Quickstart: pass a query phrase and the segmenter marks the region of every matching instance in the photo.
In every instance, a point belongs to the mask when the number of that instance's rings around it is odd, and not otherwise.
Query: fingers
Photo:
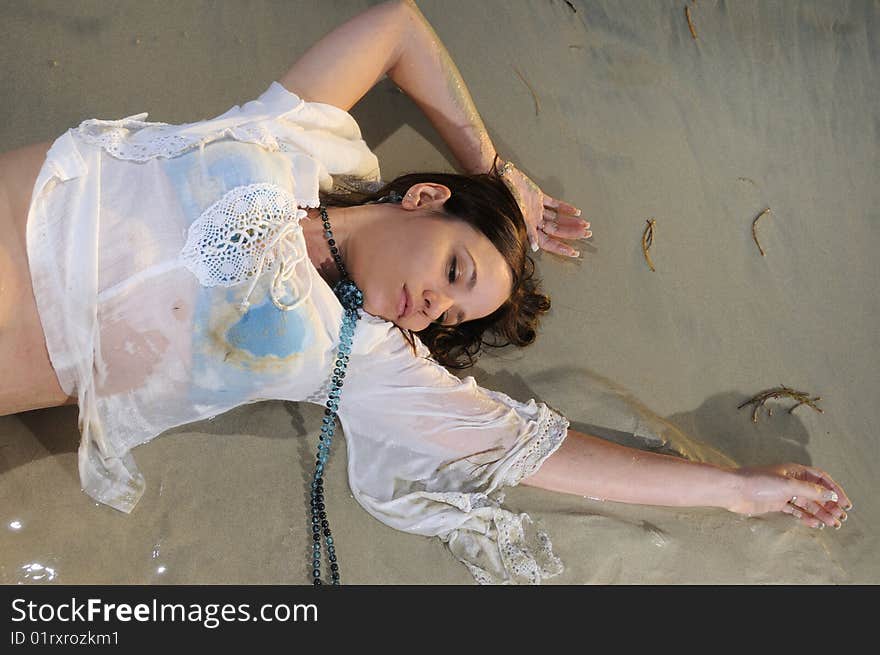
[[[529,233],[529,239],[532,251],[535,252],[539,251],[540,245],[539,236],[530,232]]]
[[[542,220],[541,218],[531,218],[537,215],[536,211],[540,211],[540,206],[537,205],[532,208],[534,213],[530,212],[526,219],[531,247],[533,252],[537,252],[543,245],[546,240],[545,234],[541,231],[540,227]]]
[[[579,251],[575,250],[563,243],[554,239],[545,236],[542,241],[541,246],[545,251],[551,252],[568,257],[579,257],[580,253]]]
[[[782,510],[814,528],[823,528],[827,525],[839,529],[846,516],[839,504],[839,497],[836,492],[822,485],[805,482],[800,482],[791,488],[797,492]]]
[[[821,503],[829,501],[838,502],[839,498],[838,494],[833,490],[819,484],[815,484],[807,482],[798,482],[793,488],[793,495],[797,495],[800,500],[806,501],[809,500]]]
[[[805,503],[798,500],[793,500],[786,504],[782,511],[793,516],[794,518],[804,522],[804,523],[813,528],[817,528],[821,529],[825,524],[821,521],[812,516],[812,515],[805,507]]]
[[[814,467],[805,466],[804,469],[809,475],[812,481],[829,489],[837,493],[840,506],[848,510],[852,508],[852,504],[849,498],[844,491],[841,486],[834,481],[829,474],[822,470]]]
[[[561,234],[566,231],[559,227],[559,221],[545,221],[538,230],[538,238],[537,242],[541,248],[546,251],[569,257],[578,257],[581,253],[559,240],[550,237],[551,233],[562,238],[566,238]],[[537,249],[533,246],[533,251]]]
[[[581,210],[568,203],[559,200],[545,194],[544,195],[544,202],[545,206],[558,210],[559,213],[563,213],[570,214],[574,216],[581,216]]]
[[[567,203],[555,199],[545,194],[543,201],[543,217],[547,220],[555,220],[582,228],[589,226],[589,223],[577,218],[581,216],[581,210]]]
[[[578,218],[581,214],[581,210],[570,204],[542,193],[544,206],[537,209],[541,212],[535,235],[530,232],[529,237],[533,252],[541,249],[568,257],[579,257],[580,252],[561,242],[560,239],[584,239],[592,237],[592,233],[589,229],[590,223]]]
[[[543,212],[543,220],[541,223],[541,228],[546,234],[551,235],[557,238],[570,239],[577,239],[588,238],[592,235],[592,231],[587,228],[591,227],[589,222],[562,215],[557,215],[551,210],[545,208]]]
[[[821,529],[827,526],[839,528],[840,523],[834,515],[830,512],[826,506],[812,500],[804,500],[798,499],[793,502],[788,502],[791,506],[804,514],[800,517],[806,523],[812,527]]]
[[[799,519],[804,516],[804,512],[789,501],[782,509],[782,512],[794,516],[794,518]]]
[[[833,516],[836,522],[834,527],[838,529],[840,528],[843,522],[847,520],[848,516],[839,503],[835,503],[830,501],[824,504],[824,509]]]

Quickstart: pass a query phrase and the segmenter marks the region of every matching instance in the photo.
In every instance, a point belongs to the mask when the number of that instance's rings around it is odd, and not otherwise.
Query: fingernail
[[[838,496],[836,492],[830,491],[832,492],[825,492],[823,496],[824,500],[830,500],[834,502],[838,502]]]
[[[852,511],[853,507],[853,506],[851,503],[849,506],[844,508],[847,511]]]
[[[575,215],[576,216],[581,216],[581,212],[582,213],[580,209],[577,209]]]
[[[848,518],[849,517],[845,514],[841,516],[839,520],[842,522],[845,522]]]
[[[537,252],[539,248],[538,244],[536,242],[532,241],[531,243],[531,247],[533,252]]]
[[[839,522],[834,525],[835,529],[838,530],[842,527],[842,523]]]
[[[580,251],[572,251],[571,257],[576,258],[580,256]]]

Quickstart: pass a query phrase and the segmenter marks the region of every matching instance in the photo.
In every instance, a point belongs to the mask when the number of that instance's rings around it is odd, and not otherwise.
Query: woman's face
[[[512,272],[501,254],[483,234],[463,221],[433,214],[432,210],[439,211],[451,192],[443,185],[421,183],[410,188],[402,203],[357,206],[347,225],[347,243],[343,243],[341,253],[347,270],[364,294],[364,310],[404,328],[419,331],[436,321],[449,325],[484,317],[494,312],[509,298],[512,284]],[[403,290],[408,294],[409,304],[403,316],[400,311]],[[475,271],[477,281],[471,286]]]

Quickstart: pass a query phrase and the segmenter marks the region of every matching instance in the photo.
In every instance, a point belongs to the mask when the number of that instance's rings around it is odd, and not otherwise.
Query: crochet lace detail
[[[533,475],[540,467],[544,461],[561,443],[567,435],[567,431],[570,423],[567,419],[553,410],[547,409],[540,422],[540,432],[518,455],[509,471],[505,485],[510,486],[516,485],[524,478]]]
[[[536,531],[535,539],[527,540],[525,536],[524,524],[533,524],[532,520],[526,513],[516,514],[503,509],[496,509],[493,518],[499,551],[504,568],[509,578],[500,579],[474,563],[462,559],[478,584],[488,585],[507,584],[520,584],[539,585],[544,580],[561,574],[564,570],[564,566],[559,557],[553,553],[552,544],[547,533],[543,531]]]
[[[243,311],[249,306],[248,298],[263,270],[275,270],[271,291],[273,302],[281,309],[293,309],[306,299],[311,289],[311,276],[307,276],[310,288],[301,295],[295,288],[290,294],[297,300],[292,304],[284,304],[281,298],[285,290],[283,283],[289,281],[295,286],[297,281],[294,275],[296,265],[308,256],[298,221],[307,215],[306,211],[297,208],[295,198],[282,188],[267,182],[233,188],[206,210],[189,227],[187,241],[180,254],[183,263],[205,287],[219,286],[230,287],[250,279],[251,284],[240,306]]]
[[[279,151],[279,145],[276,139],[264,126],[256,124],[246,124],[228,128],[221,133],[201,134],[187,134],[181,131],[181,126],[159,122],[151,122],[140,120],[149,114],[145,112],[117,120],[88,119],[82,122],[75,130],[78,136],[88,143],[101,147],[108,153],[118,159],[140,162],[145,162],[157,157],[173,158],[186,151],[199,147],[204,143],[216,140],[228,134],[237,140],[257,144],[271,151]]]
[[[545,403],[537,403],[533,400],[523,403],[500,391],[487,389],[486,393],[491,397],[503,403],[522,414],[531,414],[537,406],[538,416],[537,423],[538,427],[537,432],[514,456],[502,481],[499,486],[515,486],[524,478],[534,474],[549,455],[555,451],[566,437],[570,421],[560,413],[551,408]]]
[[[473,527],[456,529],[441,537],[455,557],[466,566],[478,584],[497,585],[529,584],[538,585],[547,579],[561,574],[565,568],[560,558],[554,554],[552,544],[547,533],[541,530],[525,529],[525,525],[533,525],[533,520],[525,513],[515,514],[499,506],[505,496],[497,491],[491,499],[480,493],[468,494],[423,494],[432,499],[451,504],[479,519]]]

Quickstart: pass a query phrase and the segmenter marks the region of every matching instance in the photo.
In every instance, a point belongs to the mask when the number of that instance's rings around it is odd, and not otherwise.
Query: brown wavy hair
[[[464,369],[474,365],[484,346],[498,349],[512,344],[522,348],[534,342],[541,315],[549,311],[551,304],[550,297],[540,291],[541,280],[535,276],[535,264],[528,253],[528,237],[524,219],[517,202],[498,174],[494,162],[491,172],[467,175],[442,172],[427,172],[403,174],[371,193],[353,189],[344,194],[320,193],[322,205],[347,207],[373,202],[394,191],[402,197],[412,185],[420,183],[442,184],[450,189],[451,195],[442,206],[443,213],[453,219],[464,221],[485,235],[506,260],[512,272],[513,281],[511,295],[496,311],[485,317],[468,321],[456,326],[446,326],[433,322],[423,330],[415,332],[437,362],[450,369]],[[413,331],[397,326],[416,355]]]

